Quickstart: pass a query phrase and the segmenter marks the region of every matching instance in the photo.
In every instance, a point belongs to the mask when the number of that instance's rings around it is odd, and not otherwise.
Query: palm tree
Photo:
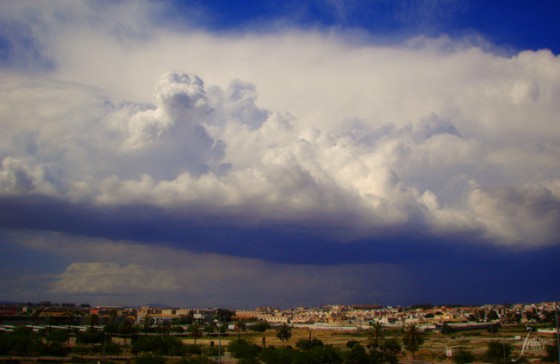
[[[281,340],[282,344],[283,345],[285,341],[287,341],[290,339],[292,335],[290,326],[286,324],[283,324],[277,331],[277,332],[276,336]]]
[[[144,333],[147,333],[150,329],[154,322],[154,319],[147,314],[146,314],[142,320],[142,325]]]
[[[167,320],[166,320],[162,322],[159,328],[163,334],[165,336],[169,336],[171,329],[171,322]]]
[[[423,344],[424,340],[421,333],[416,325],[411,323],[406,326],[405,329],[404,334],[402,339],[406,349],[411,352],[415,359],[415,353],[420,347]]]
[[[284,342],[288,340],[289,340],[292,335],[290,326],[284,323],[277,331],[276,337],[280,339],[282,343],[281,350],[281,355],[283,361],[283,352]]]
[[[243,319],[241,319],[236,322],[236,329],[238,333],[238,340],[242,339],[241,338],[241,331],[246,331],[246,321]]]
[[[383,324],[380,322],[370,322],[369,324],[371,328],[370,335],[370,345],[372,348],[376,348],[379,346],[379,342],[380,338],[382,338],[384,334],[383,332],[384,328]]]
[[[202,337],[202,331],[198,322],[196,321],[194,321],[189,327],[189,331],[191,335],[194,339],[194,345],[196,345],[196,342],[198,338]]]

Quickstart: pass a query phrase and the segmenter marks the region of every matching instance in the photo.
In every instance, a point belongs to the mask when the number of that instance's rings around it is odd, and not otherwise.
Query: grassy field
[[[523,326],[503,327],[498,333],[489,333],[484,330],[458,332],[448,335],[444,335],[438,332],[424,333],[425,341],[420,350],[416,355],[417,360],[435,363],[440,362],[452,362],[446,355],[446,349],[452,346],[456,350],[460,347],[473,353],[478,356],[482,356],[485,352],[490,341],[497,341],[512,344],[514,348],[512,357],[516,358],[520,353],[526,333]],[[324,344],[333,345],[340,348],[346,348],[346,343],[352,340],[357,341],[366,346],[369,338],[367,331],[357,331],[313,330],[298,328],[293,328],[291,338],[284,345],[294,347],[299,340],[312,338],[321,340]],[[275,329],[271,329],[261,334],[250,331],[242,333],[240,337],[261,346],[265,337],[266,346],[273,346],[280,347],[283,343],[277,338]],[[545,350],[533,350],[526,351],[524,357],[529,360],[538,358],[545,355]],[[222,337],[221,341],[224,348],[232,340],[237,339],[237,334],[232,333]],[[531,338],[536,337],[546,340],[549,345],[554,343],[553,335],[531,334]],[[212,340],[218,346],[218,337],[206,338],[197,339],[197,343],[209,345]],[[387,338],[396,338],[400,341],[401,336],[398,330],[389,330],[385,333]],[[403,347],[402,360],[411,359],[410,354],[405,352]],[[191,344],[195,342],[191,339],[185,339],[184,343]]]

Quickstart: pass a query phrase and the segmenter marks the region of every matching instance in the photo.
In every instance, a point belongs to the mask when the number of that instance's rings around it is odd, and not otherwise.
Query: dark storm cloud
[[[326,224],[324,219],[303,221],[294,220],[272,221],[250,221],[252,215],[229,210],[211,211],[203,206],[190,206],[187,210],[164,209],[148,205],[135,205],[111,207],[96,207],[83,204],[74,204],[58,199],[38,196],[23,198],[2,198],[0,202],[3,208],[0,218],[1,226],[8,229],[62,232],[70,234],[121,241],[132,241],[164,245],[174,248],[202,252],[261,259],[277,263],[302,264],[328,264],[407,263],[446,260],[470,262],[474,259],[485,260],[500,254],[507,254],[507,249],[487,246],[481,258],[480,246],[487,245],[481,230],[476,236],[472,232],[439,236],[426,233],[426,226],[409,224],[406,229],[399,226],[372,231],[366,236],[355,236],[349,216],[328,216],[332,224]],[[527,249],[516,250],[512,256],[523,256]]]
[[[8,229],[62,232],[75,235],[116,240],[143,242],[147,244],[161,244],[180,249],[262,259],[278,263],[319,264],[333,264],[395,262],[409,261],[424,256],[432,256],[432,243],[427,241],[429,235],[421,238],[411,229],[405,233],[393,228],[375,234],[375,238],[347,238],[354,236],[347,216],[330,216],[332,223],[327,225],[324,220],[312,221],[287,220],[283,221],[250,221],[251,215],[225,209],[221,211],[209,211],[203,206],[192,206],[183,210],[167,210],[148,205],[135,205],[112,207],[95,207],[84,204],[74,204],[58,199],[38,196],[23,198],[1,198],[0,203],[3,207],[0,217],[1,226]]]

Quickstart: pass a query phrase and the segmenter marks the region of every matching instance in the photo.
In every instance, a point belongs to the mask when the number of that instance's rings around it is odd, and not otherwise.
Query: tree
[[[277,338],[281,340],[282,344],[290,339],[292,335],[290,326],[286,324],[284,324],[278,329],[276,334]]]
[[[495,310],[491,310],[487,313],[486,317],[487,321],[494,321],[499,319],[499,316]]]
[[[310,350],[316,347],[319,347],[323,346],[323,342],[319,339],[313,338],[315,339],[301,339],[296,343],[296,347],[300,348],[302,350]]]
[[[350,351],[348,352],[345,360],[344,363],[353,364],[365,364],[369,363],[369,358],[365,350],[362,346],[361,344],[357,343],[353,345],[352,344]]]
[[[415,352],[419,350],[420,346],[424,343],[424,339],[422,335],[417,326],[411,323],[412,324],[407,325],[405,329],[404,334],[402,339],[406,349],[412,353],[413,358],[415,358]]]
[[[201,324],[201,330],[204,332],[211,334],[218,331],[217,323],[212,321],[207,321],[209,322],[205,322],[202,326]]]
[[[182,325],[174,325],[176,326],[172,326],[172,331],[178,333],[183,333],[185,331]]]
[[[270,325],[268,322],[264,321],[260,321],[253,325],[251,327],[252,330],[258,332],[264,332],[272,327]]]
[[[461,364],[472,363],[475,359],[475,355],[471,352],[460,348],[457,352],[453,354],[453,362],[456,364]]]
[[[29,328],[25,327],[20,327],[9,333],[4,333],[0,338],[0,353],[20,356],[31,355],[39,355],[45,350],[45,346],[42,341],[39,335]]]
[[[118,332],[123,335],[124,335],[124,344],[127,345],[126,340],[127,337],[135,331],[132,321],[128,318],[125,318],[120,324]]]
[[[53,330],[46,333],[44,338],[45,346],[45,354],[57,356],[65,356],[68,350],[62,345],[69,340],[69,336],[68,332],[60,330]]]
[[[50,344],[54,343],[59,344],[63,344],[67,341],[69,336],[68,332],[60,330],[53,330],[49,332],[48,332],[45,337],[46,342]]]
[[[343,362],[339,351],[334,346],[330,345],[325,345],[323,346],[318,346],[314,347],[312,351],[313,353],[313,357],[316,363],[327,364],[337,364]]]
[[[289,358],[284,362],[289,362],[295,364],[339,364],[343,362],[342,358],[338,349],[336,349],[331,345],[319,345],[321,346],[316,346],[309,350],[302,351],[298,350],[293,350],[289,352]]]
[[[401,351],[401,345],[396,339],[393,338],[386,340],[385,339],[381,348],[381,363],[389,363],[394,364],[398,363],[398,355]]]
[[[73,312],[69,311],[68,311],[64,313],[65,320],[64,320],[67,325],[73,325],[75,324],[75,320],[76,318]]]
[[[369,324],[371,328],[369,336],[370,336],[370,342],[368,346],[371,348],[375,348],[379,346],[379,340],[383,337],[384,333],[384,327],[382,323],[380,322],[370,322]]]
[[[194,340],[194,344],[196,345],[196,342],[198,338],[202,337],[202,331],[198,322],[196,321],[194,321],[189,327],[189,332],[192,338],[193,336]]]
[[[248,342],[250,341],[240,339],[229,342],[231,343],[228,346],[228,350],[234,358],[254,359],[258,356],[260,349],[258,345]]]
[[[291,331],[291,327],[286,324],[283,324],[277,331],[276,337],[280,339],[282,343],[281,352],[281,360],[284,361],[284,342],[289,340],[290,339],[292,334]]]
[[[166,320],[165,319],[158,327],[159,330],[163,335],[168,336],[169,336],[171,329],[171,325],[170,321]]]
[[[370,363],[383,363],[398,364],[398,355],[401,351],[401,346],[397,339],[391,338],[387,339],[384,339],[381,344],[376,347],[371,345],[370,356]]]
[[[241,334],[242,330],[244,333],[246,330],[246,322],[244,319],[240,319],[235,323],[237,334],[238,332],[238,340],[241,339]]]
[[[449,335],[453,333],[455,331],[448,325],[449,324],[445,322],[441,328],[441,333],[445,335]]]
[[[545,350],[546,348],[546,356],[544,357],[544,361],[549,362],[554,362],[558,360],[558,349],[557,345],[546,345]]]
[[[211,360],[205,355],[195,355],[197,356],[188,357],[184,357],[177,363],[182,364],[213,364],[216,362],[212,360]]]
[[[107,333],[109,333],[114,334],[119,332],[120,324],[117,322],[110,322],[106,324],[105,325],[103,331]]]
[[[99,324],[99,316],[96,314],[90,314],[90,316],[88,318],[89,329],[90,331],[94,331],[95,330],[95,326]]]
[[[142,353],[153,353],[157,355],[161,355],[180,356],[186,354],[186,347],[179,338],[168,336],[142,336],[133,341],[131,350],[133,354]]]
[[[259,359],[266,364],[288,364],[292,362],[291,357],[294,351],[289,350],[283,351],[285,350],[279,350],[273,347],[269,347],[262,349],[259,355]]]
[[[221,308],[217,308],[215,312],[214,318],[222,322],[228,322],[232,321],[232,317],[235,315],[235,312],[233,311]]]
[[[109,323],[113,323],[111,324],[117,323],[118,317],[118,312],[115,310],[111,310],[109,314]]]
[[[105,337],[103,332],[97,332],[88,331],[84,332],[80,332],[76,337],[76,343],[81,344],[99,344],[103,343]]]
[[[141,320],[143,332],[145,333],[149,332],[154,322],[154,319],[147,314]]]
[[[512,345],[508,343],[500,342],[496,341],[488,342],[487,350],[485,354],[486,360],[492,363],[497,364],[506,363],[511,361],[510,359],[512,351]]]
[[[165,360],[162,356],[151,354],[153,353],[147,353],[142,355],[135,358],[134,363],[137,364],[166,364]]]
[[[104,347],[104,352],[109,355],[117,355],[121,354],[122,350],[121,345],[111,342],[107,342]]]

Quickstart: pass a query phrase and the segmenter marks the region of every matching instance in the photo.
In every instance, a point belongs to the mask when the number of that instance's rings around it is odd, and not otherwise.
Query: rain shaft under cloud
[[[33,55],[19,48],[3,58],[8,65],[0,69],[0,194],[2,237],[11,250],[19,248],[61,265],[47,278],[36,279],[45,295],[86,295],[125,292],[129,301],[142,290],[142,280],[151,296],[169,295],[175,303],[203,293],[193,287],[191,296],[172,296],[170,292],[188,289],[197,260],[210,263],[204,272],[246,268],[245,272],[211,278],[206,284],[235,287],[256,275],[272,278],[300,301],[307,291],[327,300],[328,281],[302,279],[319,274],[340,278],[339,290],[362,272],[342,298],[356,301],[372,280],[378,290],[367,299],[406,300],[372,277],[391,275],[401,288],[421,278],[423,288],[449,268],[450,277],[460,278],[469,262],[482,270],[465,283],[472,285],[488,273],[491,265],[511,259],[528,269],[537,263],[521,260],[522,254],[558,251],[560,231],[560,130],[556,117],[560,111],[560,60],[548,51],[525,51],[508,57],[465,40],[416,38],[396,45],[377,45],[364,37],[354,40],[350,34],[283,29],[267,34],[250,33],[226,36],[206,31],[158,28],[148,15],[155,5],[123,3],[112,8],[127,15],[121,29],[114,18],[88,17],[92,10],[89,5],[62,5],[51,13],[45,9],[36,25],[22,28],[32,40]],[[2,17],[5,29],[16,29],[30,14],[13,10]],[[110,244],[145,254],[128,259],[120,252],[109,259]],[[46,235],[39,249],[24,241]],[[163,263],[176,253],[186,265]],[[63,13],[65,22],[55,22],[57,9],[76,10]],[[287,286],[299,273],[302,286]],[[73,238],[83,249],[81,254],[71,249]],[[476,264],[471,261],[482,253],[489,256]],[[157,254],[157,265],[144,259]],[[276,296],[266,290],[267,302]],[[433,262],[445,262],[436,270]],[[16,60],[26,59],[18,69]],[[84,253],[99,248],[98,254]],[[500,297],[514,297],[505,291]],[[452,293],[440,297],[454,299]]]

